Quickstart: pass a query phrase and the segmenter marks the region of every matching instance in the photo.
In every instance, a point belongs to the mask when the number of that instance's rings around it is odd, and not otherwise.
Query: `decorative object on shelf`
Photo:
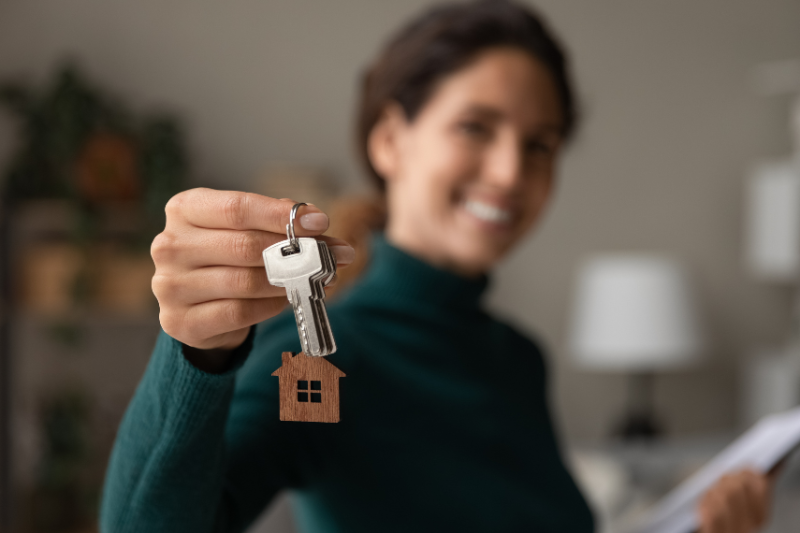
[[[19,123],[21,142],[4,174],[3,192],[13,204],[27,200],[61,198],[70,200],[78,209],[79,214],[93,222],[103,209],[114,208],[121,204],[131,204],[137,207],[143,219],[142,231],[149,234],[163,226],[163,207],[171,196],[183,189],[187,174],[187,161],[182,130],[174,117],[161,114],[137,118],[114,98],[103,93],[88,81],[73,64],[61,68],[48,88],[40,92],[20,83],[10,82],[0,84],[0,107],[6,108]],[[91,236],[93,227],[86,227],[87,220],[79,220],[76,229],[79,236]]]
[[[124,135],[112,133],[98,133],[89,138],[77,156],[75,171],[76,185],[79,196],[89,204],[98,205],[133,202],[139,199],[141,185],[137,165],[137,150],[133,141]]]
[[[163,115],[147,116],[139,119],[115,99],[101,92],[82,76],[75,66],[65,66],[47,89],[38,91],[17,83],[0,84],[0,105],[10,111],[19,124],[21,143],[4,174],[3,193],[6,201],[13,210],[37,201],[49,205],[59,200],[69,220],[61,221],[62,227],[49,227],[44,242],[24,242],[22,306],[35,311],[65,312],[64,294],[71,295],[71,308],[85,306],[132,313],[154,308],[148,283],[136,282],[151,273],[148,244],[164,224],[164,206],[169,198],[185,187],[187,164],[182,133],[176,119]],[[74,259],[59,265],[33,265],[44,256],[54,258],[60,254],[63,258],[81,255],[80,270],[73,272]],[[65,287],[67,274],[73,287]]]
[[[39,242],[25,247],[19,258],[19,265],[17,269],[20,273],[19,293],[18,297],[28,311],[47,316],[67,314],[74,306],[74,301],[80,297],[74,295],[77,285],[76,281],[81,272],[84,262],[80,249],[68,243],[62,242]]]
[[[95,260],[89,268],[93,280],[92,305],[102,310],[123,314],[143,315],[153,310],[156,303],[151,291],[151,281],[155,271],[155,267],[150,256],[132,251],[118,245],[109,244],[97,247],[91,255]]]
[[[629,395],[624,420],[614,433],[626,439],[656,437],[661,431],[654,412],[652,387],[655,372],[686,367],[697,362],[704,345],[697,314],[686,273],[676,261],[665,256],[646,254],[619,254],[598,256],[586,262],[580,272],[569,339],[570,350],[577,366],[591,370],[618,371],[629,373]]]

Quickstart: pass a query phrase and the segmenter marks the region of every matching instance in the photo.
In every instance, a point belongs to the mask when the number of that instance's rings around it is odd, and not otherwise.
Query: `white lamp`
[[[569,341],[569,347],[578,366],[593,370],[623,371],[632,373],[627,417],[619,431],[625,437],[653,436],[658,433],[652,412],[652,380],[654,371],[684,367],[696,362],[703,351],[703,340],[686,273],[676,261],[664,256],[647,254],[616,254],[595,257],[585,263],[580,272]]]

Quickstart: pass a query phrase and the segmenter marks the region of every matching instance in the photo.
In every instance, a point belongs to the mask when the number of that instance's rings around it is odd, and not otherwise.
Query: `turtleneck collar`
[[[452,272],[438,268],[396,247],[388,242],[384,234],[379,233],[374,235],[372,240],[370,265],[360,285],[362,289],[379,291],[381,297],[391,301],[411,301],[446,306],[478,307],[490,280],[485,275],[474,279],[465,278]]]

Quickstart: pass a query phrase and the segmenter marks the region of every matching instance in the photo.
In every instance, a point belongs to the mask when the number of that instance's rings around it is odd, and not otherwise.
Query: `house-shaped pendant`
[[[271,374],[279,377],[280,421],[328,422],[333,423],[340,421],[339,402],[339,378],[347,376],[324,357],[308,356],[302,352],[296,356],[291,352],[282,352],[282,366]]]

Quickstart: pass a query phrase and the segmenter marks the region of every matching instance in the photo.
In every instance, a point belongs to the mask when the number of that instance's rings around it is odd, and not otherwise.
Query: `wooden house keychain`
[[[296,238],[294,224],[297,211],[305,202],[293,205],[287,227],[287,239],[271,246],[262,252],[268,279],[273,286],[284,287],[293,310],[303,351],[296,355],[291,352],[282,352],[282,365],[271,375],[279,377],[280,421],[339,422],[339,378],[346,375],[324,358],[337,350],[330,326],[324,301],[325,296],[324,287],[332,281],[336,272],[336,258],[325,242],[310,238]]]

